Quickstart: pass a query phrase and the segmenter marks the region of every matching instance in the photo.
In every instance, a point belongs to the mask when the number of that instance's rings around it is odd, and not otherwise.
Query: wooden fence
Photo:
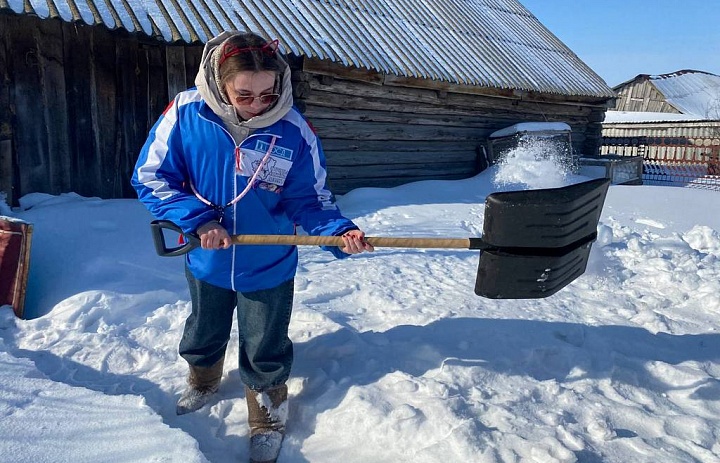
[[[720,137],[705,137],[701,138],[637,136],[638,137],[602,137],[600,154],[616,154],[624,156],[643,156],[643,180],[644,184],[669,185],[677,185],[711,189],[720,191]]]

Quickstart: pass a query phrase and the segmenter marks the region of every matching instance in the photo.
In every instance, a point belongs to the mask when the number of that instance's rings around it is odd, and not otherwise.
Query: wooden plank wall
[[[196,73],[202,46],[170,47],[150,41],[142,42],[126,33],[54,20],[42,20],[28,16],[0,15],[0,79],[5,85],[0,86],[0,140],[11,140],[12,172],[2,169],[0,184],[12,183],[10,202],[15,205],[22,195],[33,192],[56,194],[69,192],[105,198],[132,198],[135,194],[129,182],[138,153],[150,129],[175,93],[188,84],[187,77]]]
[[[524,121],[566,122],[571,126],[575,152],[585,155],[597,153],[605,107],[523,101],[433,90],[382,85],[373,76],[362,81],[295,71],[296,92],[303,95],[305,114],[316,129],[324,147],[328,165],[329,183],[334,193],[341,194],[358,187],[390,187],[418,180],[467,178],[479,172],[484,166],[482,151],[490,134],[498,129]]]
[[[12,149],[13,128],[12,121],[12,115],[15,107],[11,106],[10,91],[10,76],[8,68],[9,64],[7,57],[7,47],[6,47],[8,32],[6,27],[0,21],[0,192],[4,192],[8,203],[12,204],[15,196],[13,188],[13,180],[15,176]]]
[[[639,79],[628,83],[617,89],[618,97],[615,104],[614,110],[621,111],[632,111],[677,113],[681,113],[666,101],[664,96],[652,85],[651,81],[644,79]]]

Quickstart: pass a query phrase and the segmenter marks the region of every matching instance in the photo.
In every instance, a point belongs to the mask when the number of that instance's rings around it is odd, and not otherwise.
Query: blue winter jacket
[[[187,233],[194,232],[205,223],[218,219],[230,234],[294,234],[296,224],[312,235],[338,235],[357,227],[348,219],[342,216],[326,186],[326,165],[320,142],[303,116],[293,107],[279,120],[266,127],[255,130],[237,145],[223,122],[202,98],[199,91],[193,88],[178,95],[168,107],[152,129],[137,162],[132,181],[140,200],[157,219],[172,221]],[[211,250],[195,249],[186,255],[188,268],[196,278],[218,286],[239,291],[251,291],[271,288],[294,277],[298,259],[296,246],[275,246],[237,245],[225,250]],[[191,185],[203,199],[217,206],[225,206],[241,193],[274,141],[271,154],[251,189],[233,206],[225,207],[221,215],[192,192]],[[339,258],[348,256],[336,247],[328,247]]]

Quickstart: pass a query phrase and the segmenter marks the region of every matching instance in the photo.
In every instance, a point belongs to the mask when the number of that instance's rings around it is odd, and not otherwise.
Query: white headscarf
[[[237,142],[241,134],[247,134],[247,129],[253,130],[266,127],[273,124],[284,117],[293,104],[291,77],[291,70],[286,61],[277,52],[276,57],[284,69],[280,77],[281,82],[280,97],[276,103],[266,111],[246,121],[240,119],[235,109],[227,99],[224,92],[220,89],[219,78],[219,59],[225,42],[231,37],[241,33],[236,31],[228,31],[220,34],[206,43],[203,51],[200,68],[195,80],[196,85],[202,97],[208,105],[223,121]]]

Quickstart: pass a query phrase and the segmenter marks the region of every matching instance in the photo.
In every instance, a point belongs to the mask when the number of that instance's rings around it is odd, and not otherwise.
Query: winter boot
[[[187,382],[188,386],[177,403],[176,413],[180,415],[196,411],[204,406],[218,390],[223,371],[224,357],[210,367],[190,366],[190,370]]]
[[[275,463],[278,456],[285,433],[285,426],[288,413],[287,386],[283,384],[261,392],[255,391],[247,387],[245,388],[248,411],[248,419],[250,430],[250,463]]]

